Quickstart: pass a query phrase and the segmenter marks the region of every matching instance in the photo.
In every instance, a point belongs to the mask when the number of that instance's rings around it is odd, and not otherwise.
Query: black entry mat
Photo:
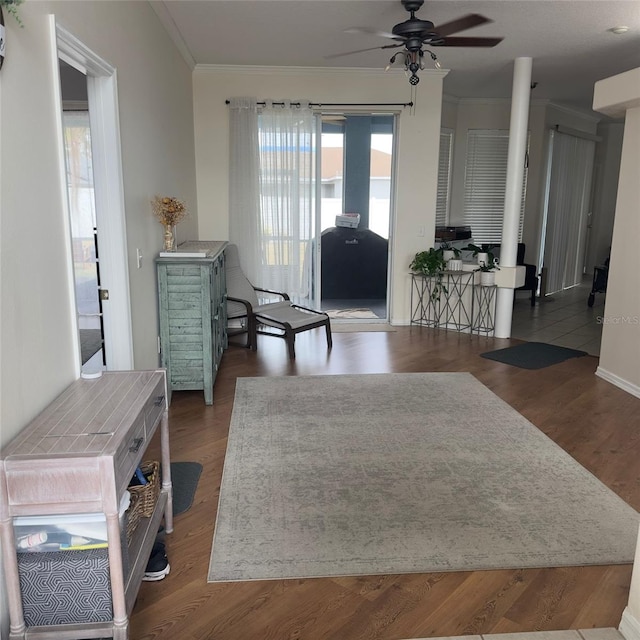
[[[484,358],[527,369],[538,369],[554,365],[562,362],[568,359],[588,355],[587,352],[540,342],[528,342],[519,345],[480,354]]]
[[[81,345],[82,364],[84,364],[96,353],[102,348],[102,333],[100,329],[81,329],[79,330]]]
[[[202,464],[195,462],[171,462],[171,472],[173,487],[173,515],[176,516],[188,510],[192,504],[202,470]]]

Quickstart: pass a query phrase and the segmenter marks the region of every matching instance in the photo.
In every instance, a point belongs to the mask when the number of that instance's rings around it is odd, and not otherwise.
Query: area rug
[[[209,582],[249,580],[624,563],[633,561],[639,514],[534,426],[469,373],[410,373],[388,374],[238,378],[208,576]]]
[[[521,368],[530,369],[538,369],[558,364],[572,358],[588,355],[587,352],[546,343],[536,342],[528,342],[515,346],[509,347],[480,354],[483,358],[489,359]]]
[[[192,505],[195,493],[202,470],[202,464],[195,462],[171,462],[171,471],[173,490],[173,515],[176,516],[186,512]]]

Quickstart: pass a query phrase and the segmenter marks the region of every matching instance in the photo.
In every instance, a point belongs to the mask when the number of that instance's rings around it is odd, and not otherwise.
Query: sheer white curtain
[[[309,266],[314,234],[315,199],[315,117],[306,101],[265,101],[265,107],[257,107],[255,99],[236,99],[231,101],[230,238],[239,248],[242,266],[249,279],[257,286],[286,292],[295,300],[309,303],[312,290],[312,270]]]
[[[230,137],[229,192],[229,240],[238,246],[242,267],[248,278],[260,287],[260,252],[258,248],[260,235],[259,213],[260,209],[260,169],[258,123],[258,110],[256,98],[232,98],[230,102]]]

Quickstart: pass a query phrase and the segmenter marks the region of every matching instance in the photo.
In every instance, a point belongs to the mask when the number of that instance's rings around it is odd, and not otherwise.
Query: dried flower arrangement
[[[176,198],[172,197],[164,197],[156,196],[151,202],[154,215],[165,228],[164,241],[164,251],[175,251],[174,243],[173,227],[187,216],[187,211],[184,203]]]
[[[186,217],[187,213],[185,203],[173,197],[164,197],[156,196],[152,201],[152,206],[155,217],[159,220],[161,224],[166,225],[174,226]]]

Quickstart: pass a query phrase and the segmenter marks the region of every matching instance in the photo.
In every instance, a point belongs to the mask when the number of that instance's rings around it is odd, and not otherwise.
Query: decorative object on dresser
[[[167,534],[173,531],[172,497],[165,371],[104,372],[98,379],[75,381],[9,443],[0,456],[0,531],[10,618],[9,640],[44,638],[48,640],[107,636],[119,640],[129,640],[129,618],[162,518]],[[156,498],[131,532],[127,528],[126,501],[128,485],[159,425],[162,456],[162,483]],[[40,549],[33,548],[68,532],[65,545],[45,545]],[[32,527],[38,522],[36,539]],[[29,548],[29,538],[37,544]]]
[[[225,253],[226,241],[189,241],[177,246],[177,251],[162,255],[156,259],[158,287],[161,363],[167,370],[169,398],[172,390],[203,390],[206,405],[213,404],[213,387],[222,356],[227,344]]]
[[[176,198],[155,196],[151,202],[154,215],[164,227],[164,252],[171,252],[175,251],[175,226],[187,216],[187,211],[184,203]]]

